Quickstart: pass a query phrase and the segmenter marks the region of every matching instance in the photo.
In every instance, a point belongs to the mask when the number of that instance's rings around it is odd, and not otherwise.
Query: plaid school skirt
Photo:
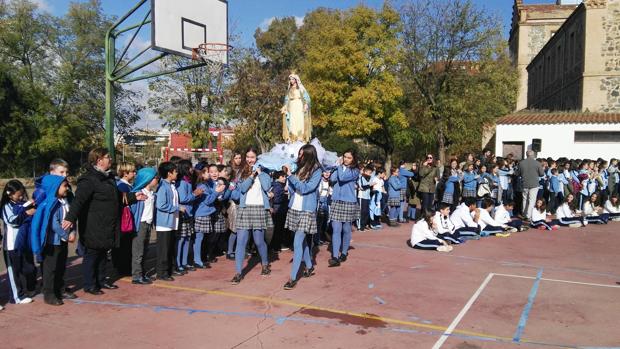
[[[224,212],[220,211],[213,215],[212,216],[212,220],[213,232],[217,234],[221,234],[226,232],[227,230],[227,225],[226,216]]]
[[[398,198],[388,198],[387,205],[389,207],[399,207],[401,204],[400,197],[396,197]]]
[[[194,234],[194,221],[193,217],[181,217],[180,220],[180,228],[178,231],[177,236],[180,237],[186,237],[190,236]]]
[[[469,197],[474,198],[476,197],[476,190],[474,189],[466,189],[464,188],[463,190],[462,197],[465,198]]]
[[[329,217],[331,221],[344,222],[352,222],[360,218],[360,208],[357,202],[333,201],[330,207]]]
[[[269,210],[265,209],[261,204],[260,206],[247,206],[243,208],[239,207],[237,208],[236,227],[236,231],[243,230],[255,230],[260,229],[265,230],[269,228],[273,227],[273,222]]]
[[[212,233],[214,231],[213,228],[212,219],[210,215],[208,216],[199,216],[195,217],[194,222],[194,228],[196,232],[208,234]]]
[[[285,229],[286,228],[293,232],[302,231],[308,234],[312,235],[317,233],[317,218],[315,212],[300,211],[292,209],[288,209],[285,225]]]
[[[452,193],[444,192],[443,195],[442,200],[441,202],[452,205],[454,202],[454,193]]]
[[[405,188],[401,189],[400,190],[400,201],[402,202],[407,200],[407,195],[406,197],[407,189]]]

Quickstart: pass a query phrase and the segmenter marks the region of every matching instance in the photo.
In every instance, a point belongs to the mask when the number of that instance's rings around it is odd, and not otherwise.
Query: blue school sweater
[[[155,217],[154,226],[165,227],[174,230],[178,228],[174,226],[175,220],[174,216],[179,210],[179,205],[174,203],[173,192],[171,186],[172,184],[165,180],[161,180],[157,191],[155,195],[155,208],[156,212]]]
[[[317,211],[317,206],[319,199],[319,190],[318,190],[322,175],[322,169],[318,168],[312,174],[306,181],[302,181],[295,175],[288,176],[289,192],[290,192],[289,209],[293,206],[295,199],[295,193],[301,195],[302,201],[302,211],[313,212]]]
[[[334,201],[353,202],[357,202],[356,188],[356,184],[360,174],[359,168],[348,168],[341,164],[331,175],[330,178],[330,182],[333,186],[332,199]]]
[[[400,198],[400,194],[401,184],[400,179],[396,176],[392,176],[388,179],[387,183],[388,199],[396,198]]]

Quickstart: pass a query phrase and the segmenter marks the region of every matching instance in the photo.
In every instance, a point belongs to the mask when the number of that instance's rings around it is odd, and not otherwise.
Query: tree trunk
[[[387,174],[390,174],[392,164],[392,160],[393,150],[385,149],[384,147],[385,159],[385,169]]]
[[[254,135],[254,137],[257,142],[261,152],[261,154],[266,153],[269,151],[268,146],[261,138],[259,135],[258,130],[258,126],[255,130]]]
[[[438,153],[437,155],[441,161],[441,162],[444,166],[446,163],[445,154],[446,150],[445,141],[445,136],[443,130],[439,129],[437,137]]]

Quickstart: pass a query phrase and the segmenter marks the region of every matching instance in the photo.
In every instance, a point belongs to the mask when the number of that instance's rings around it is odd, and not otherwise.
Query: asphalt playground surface
[[[602,226],[589,225],[580,229],[563,228],[558,231],[529,230],[506,238],[492,237],[467,242],[446,253],[413,250],[405,246],[413,223],[376,231],[354,232],[349,259],[338,268],[327,268],[329,254],[323,245],[316,257],[318,263],[316,276],[301,279],[294,290],[287,291],[282,288],[290,272],[292,253],[286,250],[272,264],[272,275],[260,277],[260,264],[250,269],[241,284],[234,286],[229,282],[234,273],[234,263],[221,258],[211,269],[194,271],[171,282],[157,282],[149,286],[132,285],[127,279],[117,280],[120,288],[95,297],[81,291],[80,259],[73,258],[66,277],[79,298],[59,307],[47,306],[39,295],[31,305],[6,305],[0,316],[0,348],[282,348],[454,348],[458,349],[503,348],[620,348],[620,251],[616,245],[620,236],[620,222]],[[0,304],[6,304],[8,284],[4,273],[0,280]]]

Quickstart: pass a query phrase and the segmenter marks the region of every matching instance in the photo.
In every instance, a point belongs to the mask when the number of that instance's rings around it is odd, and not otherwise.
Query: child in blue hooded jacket
[[[56,306],[63,304],[64,283],[64,276],[68,253],[68,242],[75,242],[76,232],[61,227],[69,210],[69,203],[67,199],[69,191],[69,184],[64,176],[48,175],[43,178],[43,187],[46,193],[44,202],[39,207],[33,219],[32,228],[32,248],[34,253],[42,258],[43,292],[45,303]],[[76,298],[74,296],[64,298]]]

